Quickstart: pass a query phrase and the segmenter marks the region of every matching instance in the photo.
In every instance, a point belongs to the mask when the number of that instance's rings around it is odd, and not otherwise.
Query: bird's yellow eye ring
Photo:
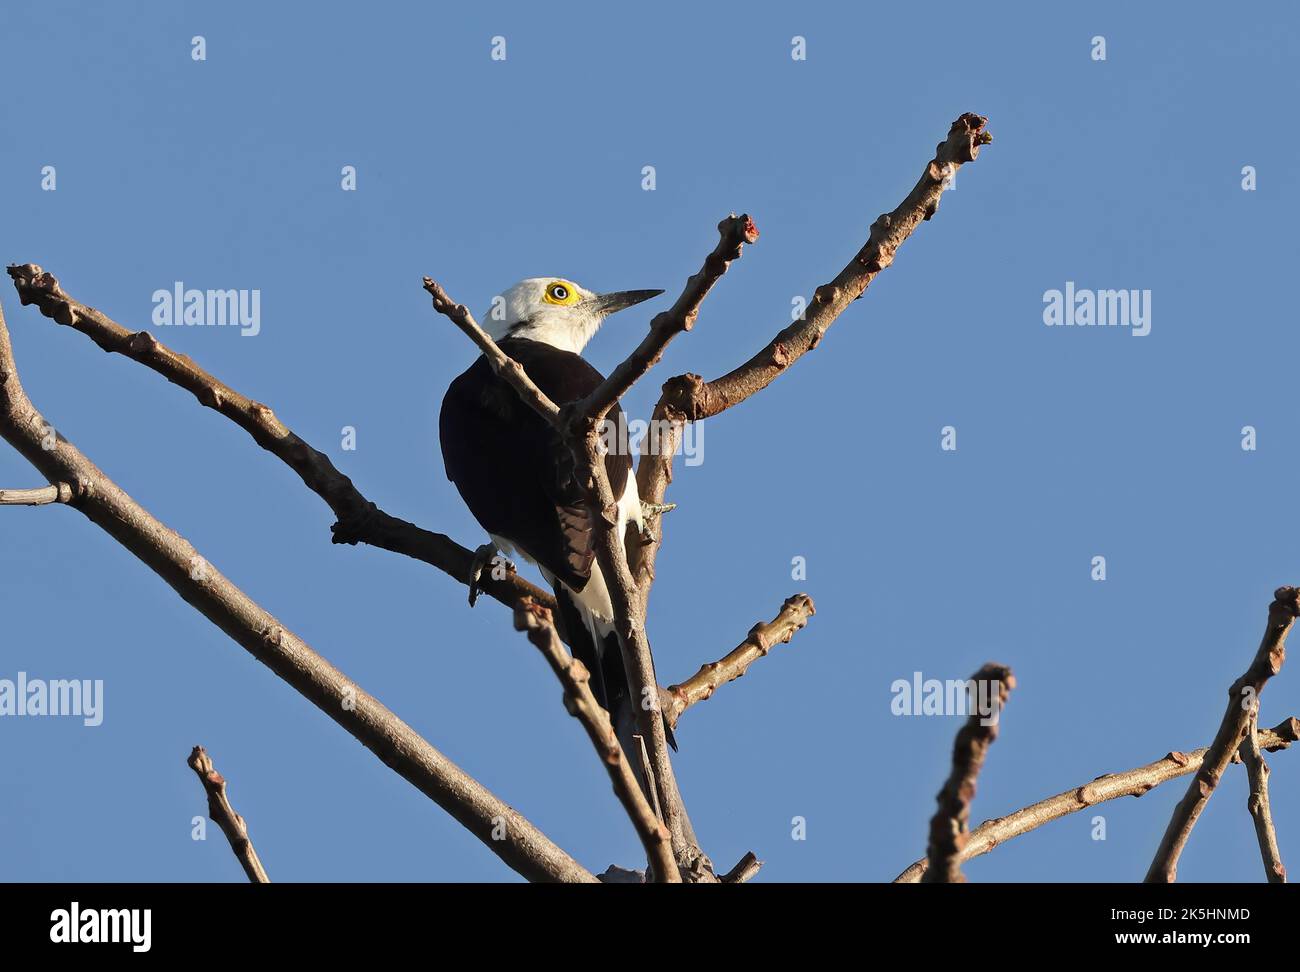
[[[543,299],[548,303],[564,306],[570,306],[578,302],[580,296],[576,287],[564,280],[556,280],[548,284],[544,292]]]

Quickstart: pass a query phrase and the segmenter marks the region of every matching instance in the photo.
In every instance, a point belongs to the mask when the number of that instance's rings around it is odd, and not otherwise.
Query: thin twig
[[[539,649],[564,687],[566,710],[581,722],[609,775],[615,792],[632,822],[652,864],[655,877],[661,882],[680,883],[680,877],[672,851],[670,834],[646,799],[629,762],[630,757],[623,751],[608,714],[595,698],[590,687],[590,674],[580,661],[573,658],[565,648],[556,630],[549,610],[534,604],[525,604],[515,608],[515,629],[526,632],[531,643]]]
[[[616,630],[633,699],[648,699],[652,705],[635,705],[637,727],[646,742],[659,806],[672,838],[673,852],[684,881],[714,881],[711,863],[699,847],[689,823],[668,752],[664,723],[658,712],[659,688],[655,681],[653,659],[623,546],[623,538],[616,535],[618,508],[607,473],[599,424],[570,420],[576,413],[572,402],[558,408],[531,380],[521,365],[511,359],[477,323],[466,307],[453,301],[441,286],[426,276],[423,287],[432,295],[434,309],[448,318],[480,348],[495,371],[514,389],[523,401],[554,426],[572,452],[575,460],[574,478],[584,493],[584,501],[592,517],[596,558],[610,595]]]
[[[764,388],[820,342],[829,327],[848,306],[861,295],[878,274],[892,263],[897,250],[920,224],[934,215],[945,187],[961,166],[978,158],[980,147],[992,140],[985,128],[988,119],[966,112],[955,121],[916,185],[896,209],[879,217],[871,227],[868,241],[848,265],[829,283],[818,288],[802,318],[781,330],[765,347],[734,371],[707,383],[695,374],[683,374],[664,383],[663,394],[653,412],[651,426],[661,432],[643,439],[636,477],[641,500],[661,505],[672,478],[672,459],[680,438],[682,422],[701,420],[730,408]],[[663,538],[663,517],[648,524],[648,543],[629,545],[632,572],[637,582],[641,613],[646,611],[654,578],[655,563]]]
[[[716,881],[711,863],[698,844],[677,784],[667,742],[665,724],[660,713],[660,689],[656,682],[653,657],[636,591],[625,554],[623,538],[617,535],[617,506],[602,455],[602,448],[594,428],[579,442],[569,441],[577,462],[576,472],[579,483],[585,485],[587,506],[593,513],[596,556],[612,603],[615,627],[633,700],[642,700],[635,707],[638,731],[645,738],[663,817],[672,837],[674,853],[684,880],[694,883]]]
[[[747,399],[788,369],[791,364],[819,343],[826,330],[851,302],[859,298],[878,274],[892,264],[897,250],[920,224],[934,216],[947,183],[962,165],[977,159],[980,147],[993,139],[985,130],[987,119],[969,112],[956,119],[944,141],[938,143],[935,156],[905,200],[893,212],[880,216],[872,226],[867,243],[833,281],[816,289],[804,316],[781,331],[766,347],[732,372],[707,383],[695,375],[684,375],[667,382],[664,399],[672,410],[693,421],[713,416]]]
[[[61,287],[57,279],[34,264],[8,267],[22,305],[35,304],[44,316],[82,332],[103,350],[130,358],[193,394],[202,405],[212,408],[247,432],[259,446],[286,464],[328,505],[338,521],[331,527],[333,543],[353,545],[359,542],[385,549],[431,564],[466,585],[470,585],[474,553],[444,535],[431,532],[383,511],[363,495],[330,459],[286,427],[270,408],[243,395],[199,367],[192,359],[171,349],[146,331],[132,332],[97,310],[71,298]],[[507,569],[503,577],[483,575],[478,587],[508,607],[528,598],[553,608],[553,597]]]
[[[733,884],[746,883],[758,873],[763,864],[752,851],[746,853],[738,863],[729,871],[719,878],[721,884]]]
[[[574,408],[577,413],[592,421],[601,422],[611,407],[642,377],[660,361],[667,346],[677,334],[691,330],[697,318],[701,304],[714,285],[725,273],[733,261],[741,257],[744,245],[756,243],[760,233],[748,213],[737,216],[733,213],[718,223],[719,243],[706,258],[702,268],[688,279],[683,290],[671,308],[658,314],[651,320],[648,333],[636,349],[605,378],[603,382]]]
[[[69,502],[72,496],[71,488],[64,482],[43,487],[30,489],[0,489],[0,505],[16,505],[35,506]]]
[[[997,738],[1001,712],[1015,683],[1011,669],[989,662],[974,675],[970,687],[971,714],[954,741],[951,775],[937,796],[938,808],[931,822],[927,857],[929,865],[922,879],[924,883],[958,883],[966,881],[960,870],[960,860],[967,841],[970,806],[976,792],[976,782],[989,747]]]
[[[741,251],[743,243],[757,237],[750,220],[740,217],[720,223],[720,243],[674,307],[684,313],[659,319],[638,348],[585,403],[565,403],[559,410],[528,378],[521,367],[498,348],[463,305],[456,304],[436,282],[424,278],[436,310],[447,316],[482,349],[495,371],[514,387],[524,402],[553,423],[575,454],[575,476],[593,518],[596,556],[614,608],[615,626],[634,698],[659,699],[652,654],[645,630],[645,617],[657,541],[662,535],[662,517],[651,522],[651,543],[625,545],[625,538],[614,536],[618,506],[608,480],[597,417],[654,364],[673,335],[690,324],[700,300]],[[815,344],[833,320],[893,258],[894,252],[920,222],[933,216],[945,184],[961,165],[977,157],[980,146],[992,140],[984,130],[986,119],[967,113],[954,123],[920,181],[898,209],[876,221],[867,244],[835,281],[815,293],[812,312],[783,332],[751,362],[710,386],[696,380],[698,395],[685,397],[670,381],[653,418],[668,417],[676,430],[681,420],[706,417],[754,393]],[[645,738],[664,816],[684,879],[717,880],[690,827],[669,757],[664,724],[657,711],[642,705],[637,711],[638,728]],[[649,503],[660,504],[671,472],[671,458],[678,432],[647,437],[637,475],[640,496]]]
[[[532,408],[544,419],[553,424],[557,424],[559,408],[529,377],[523,367],[503,352],[495,342],[478,324],[466,306],[454,302],[439,283],[426,276],[423,280],[424,289],[431,295],[434,309],[449,319],[474,342],[488,361],[494,372],[509,384],[526,404]]]
[[[650,792],[649,797],[650,803],[656,818],[662,821],[663,813],[659,802],[658,787],[653,783],[654,774],[644,737],[635,733],[633,737],[636,741],[640,763],[644,777],[649,783]]]
[[[532,881],[596,881],[594,876],[544,835],[534,825],[447,758],[377,700],[364,691],[207,562],[189,542],[151,515],[60,434],[47,449],[48,425],[23,392],[3,314],[0,309],[0,434],[51,482],[68,482],[74,494],[69,503],[165,580],[187,602],[371,750],[389,766],[437,803],[514,870]]]
[[[1197,772],[1210,748],[1206,747],[1189,752],[1173,751],[1156,761],[1122,772],[1104,775],[1084,785],[1066,790],[1002,817],[987,820],[971,832],[959,859],[960,864],[987,853],[1009,840],[1021,836],[1058,819],[1105,802],[1127,796],[1139,798],[1158,785]],[[1300,720],[1292,717],[1272,729],[1259,730],[1257,738],[1262,749],[1271,752],[1287,748],[1300,738]],[[914,862],[894,879],[896,883],[916,883],[929,866],[923,858]]]
[[[1257,731],[1258,701],[1251,716],[1247,737],[1239,748],[1239,757],[1247,768],[1250,790],[1247,806],[1253,821],[1267,880],[1271,883],[1286,883],[1286,870],[1282,861],[1275,827],[1271,811],[1268,781],[1270,770],[1262,754]]]
[[[1269,606],[1267,626],[1259,648],[1249,668],[1229,689],[1227,709],[1207,755],[1183,797],[1176,807],[1145,878],[1147,883],[1172,883],[1176,880],[1178,860],[1198,820],[1249,728],[1251,713],[1267,681],[1279,672],[1284,661],[1286,638],[1300,610],[1300,588],[1282,587],[1277,589]]]
[[[693,704],[710,698],[721,685],[741,677],[756,660],[767,655],[775,644],[789,643],[795,633],[805,626],[816,610],[812,598],[805,594],[796,594],[786,599],[778,615],[770,622],[756,624],[742,643],[718,661],[703,665],[696,674],[684,682],[670,686],[664,692],[664,713],[671,727],[675,728],[682,713]]]
[[[186,763],[198,777],[207,795],[208,815],[220,828],[226,836],[231,848],[251,883],[270,883],[270,879],[251,841],[245,819],[233,809],[226,794],[226,779],[216,771],[212,761],[204,747],[195,745]]]

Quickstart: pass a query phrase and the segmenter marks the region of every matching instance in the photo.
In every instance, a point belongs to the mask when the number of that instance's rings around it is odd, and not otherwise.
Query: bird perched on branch
[[[515,553],[538,566],[555,591],[559,632],[591,674],[592,694],[608,712],[626,752],[632,754],[636,710],[613,623],[614,613],[606,580],[595,558],[596,527],[575,474],[575,456],[554,427],[520,399],[515,390],[496,374],[483,355],[448,388],[440,412],[440,439],[447,475],[502,554]],[[522,280],[498,297],[482,326],[506,355],[522,365],[530,379],[560,407],[589,395],[604,378],[580,353],[608,316],[663,293],[659,289],[596,294],[564,278],[541,277]],[[610,448],[603,459],[614,497],[618,497],[616,536],[621,546],[627,524],[644,524],[621,408],[616,402],[607,415]],[[629,760],[640,777],[640,759]]]

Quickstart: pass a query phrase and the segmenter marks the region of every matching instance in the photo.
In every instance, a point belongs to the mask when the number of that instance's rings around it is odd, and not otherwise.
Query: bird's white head
[[[482,326],[496,342],[508,338],[525,338],[579,354],[607,317],[611,314],[659,295],[663,290],[642,290],[597,294],[565,278],[537,277],[521,280],[493,300],[492,306],[482,320]]]

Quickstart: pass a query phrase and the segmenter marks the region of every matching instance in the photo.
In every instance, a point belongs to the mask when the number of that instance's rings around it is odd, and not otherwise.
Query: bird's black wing
[[[594,525],[574,476],[574,456],[551,425],[532,410],[505,381],[496,376],[485,358],[481,357],[451,385],[443,401],[440,419],[440,436],[446,472],[477,520],[489,532],[509,540],[576,591],[586,586],[594,559]],[[519,363],[543,392],[559,405],[582,398],[596,388],[604,377],[579,355],[526,339],[512,338],[499,343],[503,351]],[[616,403],[608,417],[618,430],[618,447],[606,455],[606,468],[615,497],[622,495],[632,468],[621,410]]]
[[[572,591],[581,591],[589,580],[595,555],[593,524],[575,477],[572,453],[551,425],[527,406],[507,383],[497,377],[482,356],[447,390],[440,416],[440,435],[447,476],[455,485],[476,519],[488,532],[512,541]],[[618,640],[612,635],[595,645],[571,596],[557,583],[557,622],[562,636],[592,675],[592,689],[621,732],[636,724]],[[561,405],[587,396],[604,378],[580,356],[521,338],[500,341],[501,349],[524,367],[529,376],[554,402]],[[607,415],[617,431],[617,446],[606,453],[606,469],[615,497],[621,496],[633,469],[620,407],[616,403]],[[668,742],[678,748],[665,720]]]

